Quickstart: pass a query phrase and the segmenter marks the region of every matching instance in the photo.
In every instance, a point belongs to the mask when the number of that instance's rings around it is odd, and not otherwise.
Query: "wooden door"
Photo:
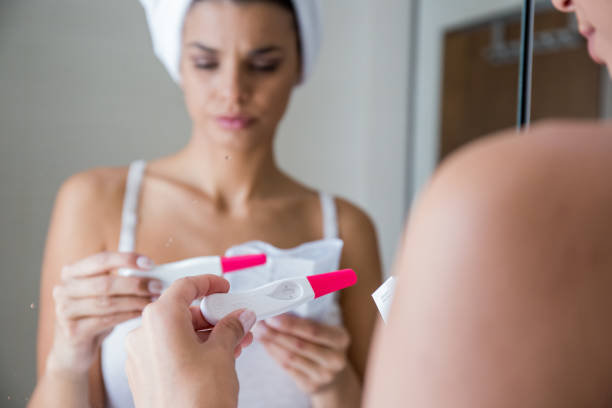
[[[445,36],[443,81],[442,118],[440,153],[440,160],[459,147],[477,138],[495,131],[515,126],[517,103],[518,58],[511,58],[505,62],[494,61],[488,58],[486,50],[490,48],[493,28],[490,21],[475,26],[449,32]],[[602,86],[601,68],[589,59],[585,41],[579,40],[574,46],[556,51],[541,51],[534,54],[534,66],[532,110],[532,120],[554,117],[575,118],[596,118],[600,116],[600,97]],[[568,26],[568,17],[554,10],[545,10],[536,14],[536,34]],[[520,37],[520,21],[518,12],[515,17],[505,18],[504,38],[506,42],[517,41]]]

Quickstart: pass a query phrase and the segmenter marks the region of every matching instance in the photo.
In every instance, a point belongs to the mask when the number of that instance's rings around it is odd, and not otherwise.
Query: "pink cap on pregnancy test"
[[[252,255],[247,255],[228,257],[222,257],[221,262],[223,273],[227,273],[239,270],[253,267],[265,264],[267,260],[266,254],[256,254]]]
[[[351,268],[338,271],[308,276],[307,278],[311,286],[314,293],[314,297],[317,298],[353,285],[357,282],[357,276]]]

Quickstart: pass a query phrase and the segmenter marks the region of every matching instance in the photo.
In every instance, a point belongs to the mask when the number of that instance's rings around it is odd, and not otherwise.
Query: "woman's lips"
[[[603,61],[597,53],[595,45],[595,34],[596,30],[592,27],[580,30],[581,34],[587,39],[588,43],[588,51],[591,58],[597,63],[602,65]]]
[[[241,116],[217,116],[216,119],[217,123],[223,128],[227,130],[240,130],[245,129],[251,126],[255,121],[255,119],[251,117]]]

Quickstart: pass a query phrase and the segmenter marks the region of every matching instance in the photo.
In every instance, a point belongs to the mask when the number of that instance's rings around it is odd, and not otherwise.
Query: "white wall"
[[[367,1],[324,1],[326,17],[326,34],[321,57],[312,82],[297,92],[280,134],[277,146],[281,165],[299,178],[355,201],[372,216],[378,228],[384,264],[390,267],[398,238],[401,233],[405,208],[405,188],[408,181],[407,125],[408,101],[410,0]]]
[[[84,2],[80,0],[5,0],[0,3],[0,274],[0,362],[0,401],[2,406],[22,406],[34,386],[36,327],[39,271],[47,224],[55,193],[61,182],[72,173],[93,166],[125,164],[136,158],[150,159],[178,149],[188,140],[189,125],[178,90],[152,55],[143,13],[137,1],[115,0]],[[406,180],[408,44],[410,2],[406,0],[325,0],[326,38],[321,59],[312,82],[297,92],[279,135],[277,148],[283,168],[312,185],[346,197],[366,209],[377,223],[385,262],[389,266],[402,223]]]
[[[440,127],[441,85],[443,54],[443,45],[444,33],[449,28],[482,18],[489,15],[519,9],[523,0],[438,0],[434,1],[426,0],[420,0],[419,20],[418,49],[416,59],[416,67],[417,83],[415,91],[415,115],[412,130],[414,137],[414,157],[412,171],[413,183],[413,193],[419,192],[436,168]]]
[[[55,193],[61,182],[74,172],[94,166],[124,164],[138,157],[150,158],[175,150],[186,142],[189,128],[178,90],[169,80],[152,55],[141,9],[137,1],[122,0],[87,2],[76,0],[59,0],[51,2],[43,0],[6,0],[0,3],[0,322],[3,329],[0,335],[0,397],[2,406],[22,406],[33,388],[35,376],[35,353],[39,274],[45,235]]]

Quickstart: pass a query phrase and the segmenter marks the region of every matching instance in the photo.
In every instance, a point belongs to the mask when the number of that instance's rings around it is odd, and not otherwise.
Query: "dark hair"
[[[258,2],[271,3],[277,5],[290,11],[294,16],[296,15],[295,10],[293,3],[293,0],[227,0],[236,3],[253,3]],[[193,3],[203,2],[208,0],[193,0]]]
[[[237,4],[246,3],[253,3],[257,2],[270,3],[281,7],[291,12],[295,19],[296,15],[295,9],[293,4],[293,0],[227,0]],[[194,2],[201,2],[207,0],[194,0]]]
[[[294,5],[293,0],[225,0],[233,3],[240,4],[257,3],[255,2],[267,3],[271,4],[276,5],[290,12],[292,16],[293,21],[296,35],[298,56],[301,60],[302,54],[302,44],[301,37],[299,29],[299,23]],[[192,5],[196,3],[207,1],[212,1],[210,0],[193,0]]]

